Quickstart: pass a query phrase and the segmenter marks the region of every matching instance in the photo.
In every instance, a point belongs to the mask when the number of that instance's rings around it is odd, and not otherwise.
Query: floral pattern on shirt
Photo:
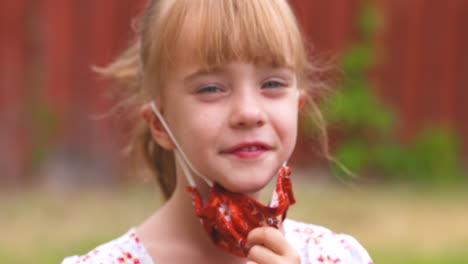
[[[287,240],[298,252],[301,257],[301,264],[374,264],[367,252],[358,241],[348,235],[335,233],[324,227],[310,224],[303,223],[287,219],[283,225],[285,236]],[[135,233],[135,228],[131,228],[125,235],[102,245],[82,256],[76,256],[68,257],[63,260],[62,264],[154,264],[150,256],[141,242]]]
[[[301,263],[306,264],[374,264],[366,250],[351,236],[343,234],[338,234],[324,227],[305,223],[298,222],[291,220],[286,220],[283,226],[285,235],[287,240],[299,253],[301,257]]]
[[[66,258],[62,261],[62,264],[153,264],[152,260],[140,240],[135,233],[135,228],[132,228],[124,235],[116,239],[97,247],[97,248],[82,256],[74,256]]]

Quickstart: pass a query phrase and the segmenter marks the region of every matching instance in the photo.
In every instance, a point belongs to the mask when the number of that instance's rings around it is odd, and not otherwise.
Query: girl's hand
[[[248,244],[251,248],[247,257],[248,261],[247,264],[300,264],[301,260],[299,255],[296,251],[286,240],[283,234],[279,230],[272,227],[259,227],[250,232],[247,238]]]

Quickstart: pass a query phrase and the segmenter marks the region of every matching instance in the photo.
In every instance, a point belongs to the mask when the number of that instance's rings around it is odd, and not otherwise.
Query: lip
[[[221,152],[223,154],[229,154],[237,156],[239,158],[255,158],[260,156],[264,153],[272,149],[272,147],[268,144],[264,142],[260,141],[254,141],[250,142],[243,142],[235,145],[231,147],[229,147]],[[257,147],[256,149],[248,150],[245,148],[254,148]]]

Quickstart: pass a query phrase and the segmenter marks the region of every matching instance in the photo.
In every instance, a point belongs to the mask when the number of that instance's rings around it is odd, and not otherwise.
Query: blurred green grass
[[[405,263],[468,263],[468,193],[462,189],[423,189],[416,190],[412,187],[398,186],[374,186],[351,188],[341,185],[302,181],[295,184],[298,203],[292,207],[289,213],[290,218],[326,226],[337,232],[350,234],[356,237],[367,249],[376,263],[386,264]],[[38,188],[26,191],[3,191],[0,195],[0,262],[12,264],[27,263],[59,263],[66,256],[85,253],[100,244],[121,235],[131,227],[137,225],[156,210],[160,204],[159,193],[151,187],[138,185],[116,188],[90,188],[79,190],[54,190]]]

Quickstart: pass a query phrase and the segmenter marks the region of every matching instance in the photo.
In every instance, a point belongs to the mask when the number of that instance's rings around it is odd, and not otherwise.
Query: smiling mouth
[[[264,143],[260,142],[255,142],[251,143],[242,143],[232,147],[222,152],[224,154],[233,155],[237,157],[242,159],[251,158],[255,158],[259,157],[266,152],[272,149],[270,146]]]
[[[240,151],[257,151],[262,149],[266,149],[265,150],[267,149],[261,146],[252,146],[250,147],[244,147],[237,150]]]

